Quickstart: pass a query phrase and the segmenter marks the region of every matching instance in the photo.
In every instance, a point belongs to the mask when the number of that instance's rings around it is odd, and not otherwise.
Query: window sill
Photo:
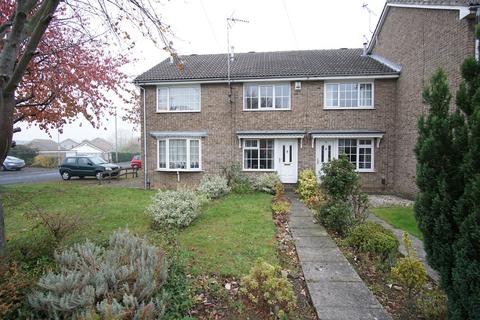
[[[323,110],[373,110],[376,108],[374,107],[324,107]]]
[[[362,169],[360,170],[355,170],[356,172],[361,173],[373,173],[377,172],[373,169]]]
[[[156,113],[159,114],[177,113],[199,113],[202,111],[200,110],[188,110],[182,111],[184,110],[174,111],[160,111],[156,110]]]
[[[249,172],[275,172],[275,169],[242,169],[242,171]]]
[[[248,112],[263,112],[280,111],[290,111],[293,109],[289,108],[288,109],[286,108],[277,109],[271,108],[267,108],[269,109],[243,109],[243,111]]]
[[[181,172],[202,172],[205,170],[197,169],[166,169],[158,168],[154,170],[157,172],[174,172],[172,173]]]

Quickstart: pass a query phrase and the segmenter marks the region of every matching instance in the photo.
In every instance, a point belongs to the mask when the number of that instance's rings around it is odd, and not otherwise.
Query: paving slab
[[[323,227],[313,222],[311,211],[302,204],[292,192],[287,192],[286,196],[292,203],[289,224],[293,239],[295,243],[300,264],[302,268],[310,295],[318,316],[322,320],[365,320],[369,319],[384,320],[392,320],[391,316],[386,312],[367,287]]]

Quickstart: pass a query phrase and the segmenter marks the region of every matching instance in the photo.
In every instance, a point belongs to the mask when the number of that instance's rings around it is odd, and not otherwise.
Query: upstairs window
[[[157,89],[157,103],[156,108],[157,112],[196,112],[200,111],[200,86],[174,86],[170,87],[158,86]]]
[[[325,83],[325,108],[373,108],[373,83],[364,83],[351,82],[347,83]]]
[[[290,109],[290,83],[283,83],[279,84],[244,84],[244,110],[273,110]]]

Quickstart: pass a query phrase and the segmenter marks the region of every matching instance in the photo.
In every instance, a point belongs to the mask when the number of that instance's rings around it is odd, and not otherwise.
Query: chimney
[[[234,61],[234,46],[231,46],[230,59],[230,61]]]
[[[172,55],[170,55],[169,60],[170,64],[173,64],[174,63],[174,59]]]
[[[367,54],[368,42],[364,42],[363,45],[363,55],[366,56]]]

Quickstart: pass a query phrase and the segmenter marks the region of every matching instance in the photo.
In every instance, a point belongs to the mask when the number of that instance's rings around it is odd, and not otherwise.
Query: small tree
[[[419,136],[415,151],[417,156],[417,184],[420,190],[415,205],[415,217],[424,236],[424,242],[428,260],[431,266],[438,271],[442,287],[448,296],[448,309],[449,319],[474,319],[480,314],[480,243],[480,77],[480,65],[475,59],[469,58],[463,64],[461,69],[464,81],[460,87],[456,99],[457,107],[455,111],[449,112],[451,98],[445,73],[441,69],[433,75],[431,82],[424,90],[424,101],[430,108],[429,113],[419,119]]]

